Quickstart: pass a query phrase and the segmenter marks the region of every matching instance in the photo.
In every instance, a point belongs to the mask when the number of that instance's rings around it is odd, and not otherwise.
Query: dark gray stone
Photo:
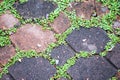
[[[75,65],[70,68],[69,68],[67,72],[72,76],[73,80],[109,80],[109,78],[110,78],[115,75],[115,74],[117,71],[109,62],[102,57],[96,56],[88,58],[87,59],[81,58],[78,59]]]
[[[56,79],[59,80],[69,80],[66,78],[58,78],[60,79]]]
[[[120,68],[120,44],[116,44],[116,45],[113,49],[112,51],[108,52],[107,57],[106,55],[107,59],[108,59],[118,68]]]
[[[21,15],[26,19],[27,18],[38,18],[47,17],[49,13],[56,9],[57,6],[52,2],[51,2],[47,0],[46,1],[42,0],[28,0],[28,2],[21,4],[17,2],[14,4],[14,6],[18,11],[20,14]]]
[[[106,44],[109,40],[109,39],[105,31],[99,28],[94,28],[96,27],[92,28],[87,29],[89,28],[85,28],[81,27],[80,30],[75,30],[69,35],[68,36],[66,40],[69,45],[77,52],[84,51],[89,51],[87,52],[96,51],[98,53],[104,50],[104,48]]]
[[[59,46],[52,50],[53,51],[49,54],[51,54],[52,58],[56,59],[56,64],[62,66],[67,60],[68,59],[74,56],[75,53],[69,46],[65,45],[61,45]]]
[[[54,66],[50,65],[50,63],[46,60],[42,58],[23,58],[21,62],[17,62],[8,69],[10,74],[14,77],[15,80],[49,80],[51,76],[52,77],[56,72],[56,68],[55,70]]]
[[[16,80],[14,79],[13,78],[9,73],[4,75],[3,75],[1,79],[0,80]]]

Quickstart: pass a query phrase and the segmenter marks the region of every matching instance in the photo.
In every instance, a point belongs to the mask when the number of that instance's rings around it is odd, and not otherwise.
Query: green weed
[[[18,1],[22,4],[28,1],[29,0],[20,0]]]
[[[113,22],[116,18],[116,15],[120,15],[119,9],[120,7],[118,0],[96,0],[99,1],[105,6],[108,6],[109,10],[110,10],[108,14],[107,14],[102,17],[93,17],[89,20],[84,20],[81,18],[77,17],[75,12],[74,10],[72,11],[71,12],[66,10],[66,9],[69,5],[71,2],[75,2],[84,1],[82,0],[49,0],[54,2],[58,5],[57,7],[53,12],[49,14],[47,18],[44,18],[44,17],[40,19],[34,18],[36,19],[24,19],[18,12],[14,7],[13,9],[13,4],[14,4],[16,0],[4,0],[0,5],[0,15],[1,15],[7,11],[5,10],[10,10],[13,15],[17,18],[18,18],[22,25],[23,24],[30,23],[37,24],[41,25],[44,29],[49,29],[49,30],[53,29],[49,26],[49,23],[53,22],[58,15],[59,17],[59,15],[61,11],[65,13],[68,17],[70,19],[71,25],[64,33],[60,34],[55,34],[55,36],[57,40],[57,42],[50,44],[46,50],[44,52],[38,53],[34,51],[24,51],[17,49],[16,51],[16,55],[4,66],[3,70],[0,74],[0,77],[4,74],[8,72],[8,67],[12,65],[17,61],[18,61],[24,57],[29,57],[27,58],[34,57],[42,57],[49,60],[52,65],[55,65],[55,59],[52,59],[49,53],[57,46],[58,46],[61,44],[67,44],[65,40],[70,33],[72,33],[72,31],[76,29],[80,29],[81,26],[88,28],[95,27],[100,27],[105,30],[108,34],[108,35],[111,40],[106,44],[105,49],[104,51],[100,53],[100,56],[106,56],[107,52],[111,50],[115,45],[116,43],[120,42],[120,40],[119,36],[120,30],[118,29],[116,30],[116,34],[112,34],[114,33],[112,26]],[[70,80],[71,80],[71,78],[69,74],[67,74],[67,70],[77,62],[75,61],[79,58],[88,58],[94,55],[96,53],[94,52],[89,52],[81,51],[80,53],[76,53],[76,55],[66,61],[66,63],[62,66],[56,66],[57,70],[57,73],[50,79],[52,80],[57,79],[63,77],[67,78]],[[12,31],[10,30],[6,31],[0,30],[0,47],[2,47],[10,44],[11,43],[9,37],[9,35],[12,33],[10,32],[14,32],[14,30]],[[28,0],[18,0],[22,3],[26,2]],[[117,80],[113,76],[111,80]]]
[[[15,32],[17,30],[14,28],[10,28],[12,29],[4,30],[0,30],[0,47],[3,47],[7,45],[11,44],[11,42],[9,38],[9,36],[10,34]]]

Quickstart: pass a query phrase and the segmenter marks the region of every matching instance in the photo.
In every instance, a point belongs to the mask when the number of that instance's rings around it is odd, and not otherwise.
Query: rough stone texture
[[[0,65],[5,65],[11,58],[12,57],[14,56],[16,52],[15,51],[14,47],[11,45],[10,46],[2,47],[0,49]]]
[[[69,49],[71,48],[66,45],[61,45],[52,50],[51,54],[50,52],[52,58],[56,59],[56,64],[62,66],[67,60],[68,59],[74,56],[75,52],[71,49]]]
[[[76,11],[76,15],[79,17],[83,18],[84,19],[88,19],[88,20],[92,17],[90,16],[96,17],[97,16],[101,16],[109,12],[109,9],[107,7],[103,6],[102,5],[101,3],[97,2],[94,0],[86,0],[82,2],[75,2],[70,4],[69,8],[66,9],[69,11],[75,10]]]
[[[9,13],[4,14],[0,16],[0,29],[8,29],[14,27],[14,25],[15,25],[20,21],[18,19],[13,16],[13,15],[8,12]]]
[[[75,9],[76,13],[77,16],[82,18],[85,19],[90,19],[92,14],[93,14],[94,10],[94,8],[93,3],[89,2],[85,1],[87,2],[81,2],[83,3],[79,2],[75,3],[71,6],[73,6],[73,9]]]
[[[4,74],[0,80],[14,80],[16,79],[12,79],[14,78],[9,74],[5,74],[5,76]]]
[[[118,68],[120,68],[120,44],[116,44],[116,45],[113,49],[112,51],[108,52],[107,57],[106,55],[107,59],[108,59]]]
[[[114,21],[112,26],[115,34],[119,36],[120,36],[120,16],[117,16],[115,21]]]
[[[107,60],[102,57],[96,56],[93,57],[87,58],[88,59],[80,58],[78,59],[75,65],[70,68],[69,67],[68,73],[72,76],[73,80],[107,80],[113,76],[114,76],[117,71],[110,63],[106,61]]]
[[[120,73],[119,71],[116,75],[116,76],[118,79],[119,80],[120,80]]]
[[[23,58],[21,62],[17,62],[8,69],[10,74],[12,75],[15,80],[49,80],[51,76],[52,77],[56,72],[56,68],[55,70],[54,66],[50,65],[50,63],[46,60],[42,58],[38,57],[40,58]]]
[[[96,6],[95,10],[96,8],[96,12],[97,16],[103,16],[108,13],[109,13],[109,11],[108,7],[104,6],[102,6],[102,4],[98,2],[95,2]]]
[[[66,15],[65,15],[62,11],[56,19],[55,19],[53,23],[50,23],[50,25],[54,30],[56,33],[64,33],[62,32],[66,31],[66,28],[67,30],[70,26],[70,21]]]
[[[98,53],[104,50],[104,47],[109,40],[109,39],[105,31],[99,28],[94,28],[96,27],[92,28],[87,29],[89,28],[85,28],[81,27],[80,30],[75,30],[69,35],[68,36],[66,40],[69,45],[77,52],[84,51],[89,51],[87,52],[96,51]]]
[[[10,36],[10,38],[13,43],[16,47],[18,47],[23,50],[28,50],[32,49],[38,51],[36,52],[41,52],[45,50],[48,46],[49,44],[56,41],[55,36],[54,38],[54,33],[52,31],[46,30],[42,30],[41,26],[29,24],[25,24],[27,25],[24,25],[20,28],[18,29],[16,33]]]
[[[113,26],[113,28],[120,28],[120,16],[117,16],[116,21],[114,21]]]
[[[113,27],[116,28],[120,28],[120,22],[118,21],[114,21]]]
[[[52,2],[45,0],[47,1],[41,0],[28,0],[28,2],[21,4],[17,2],[14,4],[14,6],[18,11],[20,14],[21,15],[26,19],[29,18],[39,18],[46,17],[47,18],[50,12],[51,12],[56,9],[57,6]]]
[[[65,78],[59,78],[61,79],[56,79],[59,80],[69,80]]]

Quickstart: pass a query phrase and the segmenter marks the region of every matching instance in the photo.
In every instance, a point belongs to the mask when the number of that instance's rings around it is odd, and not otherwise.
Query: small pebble
[[[41,47],[41,45],[39,44],[37,44],[37,47]]]
[[[56,60],[56,64],[59,64],[59,60]]]

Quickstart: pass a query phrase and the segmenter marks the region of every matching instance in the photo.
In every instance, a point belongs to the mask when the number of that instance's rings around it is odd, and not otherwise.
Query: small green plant
[[[105,49],[100,55],[102,56],[106,56],[107,52],[111,50],[115,45],[116,43],[120,42],[120,37],[119,39],[120,33],[120,29],[116,29],[115,34],[113,34],[112,24],[116,17],[116,15],[120,14],[119,11],[120,4],[120,0],[118,4],[118,0],[96,0],[99,1],[103,4],[109,8],[110,12],[102,17],[93,17],[89,20],[84,20],[76,16],[76,12],[74,10],[72,11],[71,12],[66,10],[66,9],[69,5],[71,2],[76,2],[83,1],[85,0],[49,0],[54,2],[58,5],[57,7],[53,12],[49,14],[47,19],[44,18],[40,19],[34,18],[36,19],[23,19],[17,11],[13,6],[16,0],[4,0],[2,4],[0,6],[0,15],[4,13],[6,10],[10,10],[13,15],[17,18],[18,18],[21,24],[32,23],[41,25],[42,27],[48,29],[52,29],[49,27],[49,23],[53,22],[58,15],[59,17],[59,15],[61,11],[65,13],[68,17],[70,19],[71,25],[64,33],[60,34],[55,34],[57,41],[57,42],[50,44],[47,49],[43,52],[39,54],[34,51],[26,51],[16,50],[17,54],[14,56],[13,57],[10,62],[9,62],[3,67],[3,71],[0,73],[0,77],[4,74],[8,72],[8,67],[12,65],[17,61],[18,61],[24,57],[29,57],[27,58],[34,57],[42,57],[48,60],[53,65],[55,65],[56,61],[55,59],[52,59],[49,53],[53,50],[53,48],[60,45],[61,44],[66,44],[66,42],[65,40],[70,33],[72,33],[72,31],[76,29],[80,29],[81,26],[88,28],[93,27],[100,27],[105,30],[108,34],[111,40],[111,41],[106,44]],[[94,55],[95,52],[88,52],[82,51],[78,53],[76,53],[76,55],[67,60],[65,64],[62,66],[56,66],[57,70],[57,73],[49,80],[54,80],[58,79],[62,77],[67,78],[70,80],[72,80],[69,74],[67,74],[67,70],[76,63],[77,59],[82,58],[88,58]],[[9,35],[11,33],[10,29],[9,31],[6,31],[0,30],[0,47],[2,47],[10,44]],[[19,4],[22,4],[28,1],[29,0],[17,0],[21,3]],[[116,77],[113,77],[109,80],[117,80]]]
[[[7,45],[11,44],[11,42],[9,38],[9,36],[10,34],[15,32],[16,30],[16,28],[10,28],[12,29],[4,30],[0,30],[0,47],[3,47]]]
[[[6,45],[9,45],[11,43],[9,39],[8,33],[4,32],[6,31],[0,30],[0,47],[2,47]]]
[[[101,56],[103,57],[107,55],[107,51],[104,51],[100,53],[100,57]]]
[[[22,4],[28,1],[29,0],[20,0],[18,1]]]
[[[116,77],[112,77],[112,78],[108,80],[118,80],[118,78]]]

